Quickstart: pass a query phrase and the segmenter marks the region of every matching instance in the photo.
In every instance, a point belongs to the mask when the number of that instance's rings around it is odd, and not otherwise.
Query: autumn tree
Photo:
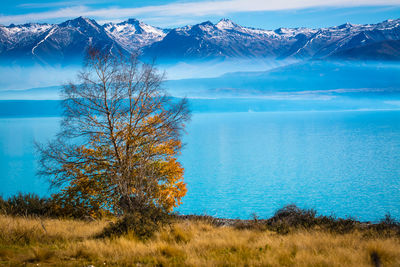
[[[181,135],[190,116],[186,99],[177,100],[168,96],[162,87],[163,77],[155,68],[153,64],[145,64],[138,61],[137,57],[115,56],[103,53],[95,49],[89,49],[83,70],[78,74],[77,82],[66,85],[62,91],[64,113],[60,131],[55,140],[38,146],[40,154],[40,174],[49,176],[51,185],[62,189],[54,196],[60,210],[66,212],[70,209],[83,215],[97,216],[103,212],[121,213],[125,214],[135,210],[151,207],[157,207],[169,212],[180,203],[182,198],[186,193],[186,187],[183,178],[184,169],[176,159],[182,147]]]

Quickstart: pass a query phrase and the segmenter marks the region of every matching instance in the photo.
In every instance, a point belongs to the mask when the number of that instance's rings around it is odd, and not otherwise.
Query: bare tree
[[[169,97],[162,88],[164,76],[159,74],[152,64],[143,64],[135,57],[114,56],[100,52],[95,49],[89,49],[83,70],[78,74],[78,82],[66,85],[62,90],[64,115],[61,125],[61,129],[56,139],[38,147],[41,156],[39,174],[49,176],[52,186],[61,187],[62,191],[55,196],[62,201],[64,206],[71,204],[84,210],[104,209],[119,212],[128,212],[139,207],[145,207],[153,205],[169,210],[178,205],[187,191],[183,179],[183,169],[177,160],[182,145],[180,139],[186,123],[190,118],[187,101],[186,99],[179,100]]]

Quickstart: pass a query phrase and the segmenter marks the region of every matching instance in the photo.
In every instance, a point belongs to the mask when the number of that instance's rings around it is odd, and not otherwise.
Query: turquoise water
[[[235,218],[249,218],[253,212],[262,217],[271,216],[275,210],[289,203],[295,203],[301,207],[314,208],[324,215],[351,216],[361,220],[379,220],[389,211],[395,218],[400,218],[400,111],[343,111],[339,112],[270,112],[200,113],[194,114],[184,139],[186,145],[180,158],[185,168],[185,179],[189,190],[178,211],[183,214],[207,214],[215,216]],[[33,144],[34,140],[43,141],[57,133],[59,118],[0,118],[0,194],[7,196],[20,192],[33,192],[43,195],[48,194],[46,180],[35,176],[36,166]]]

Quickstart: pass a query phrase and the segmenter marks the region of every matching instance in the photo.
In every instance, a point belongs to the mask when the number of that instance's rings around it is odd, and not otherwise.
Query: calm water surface
[[[178,210],[181,214],[207,214],[215,216],[235,218],[249,218],[253,212],[262,217],[271,216],[275,210],[289,203],[294,203],[302,207],[313,208],[326,215],[351,216],[361,220],[378,220],[388,212],[400,219],[400,111],[353,111],[351,112],[326,112],[210,113],[194,114],[184,139],[186,145],[181,156],[181,161],[185,169],[185,179],[188,185],[188,192]],[[33,140],[43,141],[57,133],[59,118],[0,118],[0,193],[5,197],[20,191],[33,192],[44,195],[49,193],[45,179],[35,176],[36,167]]]

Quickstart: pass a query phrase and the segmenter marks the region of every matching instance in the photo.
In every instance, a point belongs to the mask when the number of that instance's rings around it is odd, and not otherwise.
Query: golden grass
[[[321,231],[299,231],[285,235],[280,235],[273,232],[252,230],[238,230],[231,227],[216,227],[201,221],[181,221],[164,228],[148,241],[143,242],[138,240],[132,235],[114,239],[95,239],[91,237],[100,232],[108,222],[104,221],[89,222],[66,220],[15,218],[0,215],[0,266],[166,266],[376,266],[374,261],[378,261],[383,266],[400,266],[400,237],[380,237],[376,235],[366,235],[357,231],[347,234],[339,235]]]

